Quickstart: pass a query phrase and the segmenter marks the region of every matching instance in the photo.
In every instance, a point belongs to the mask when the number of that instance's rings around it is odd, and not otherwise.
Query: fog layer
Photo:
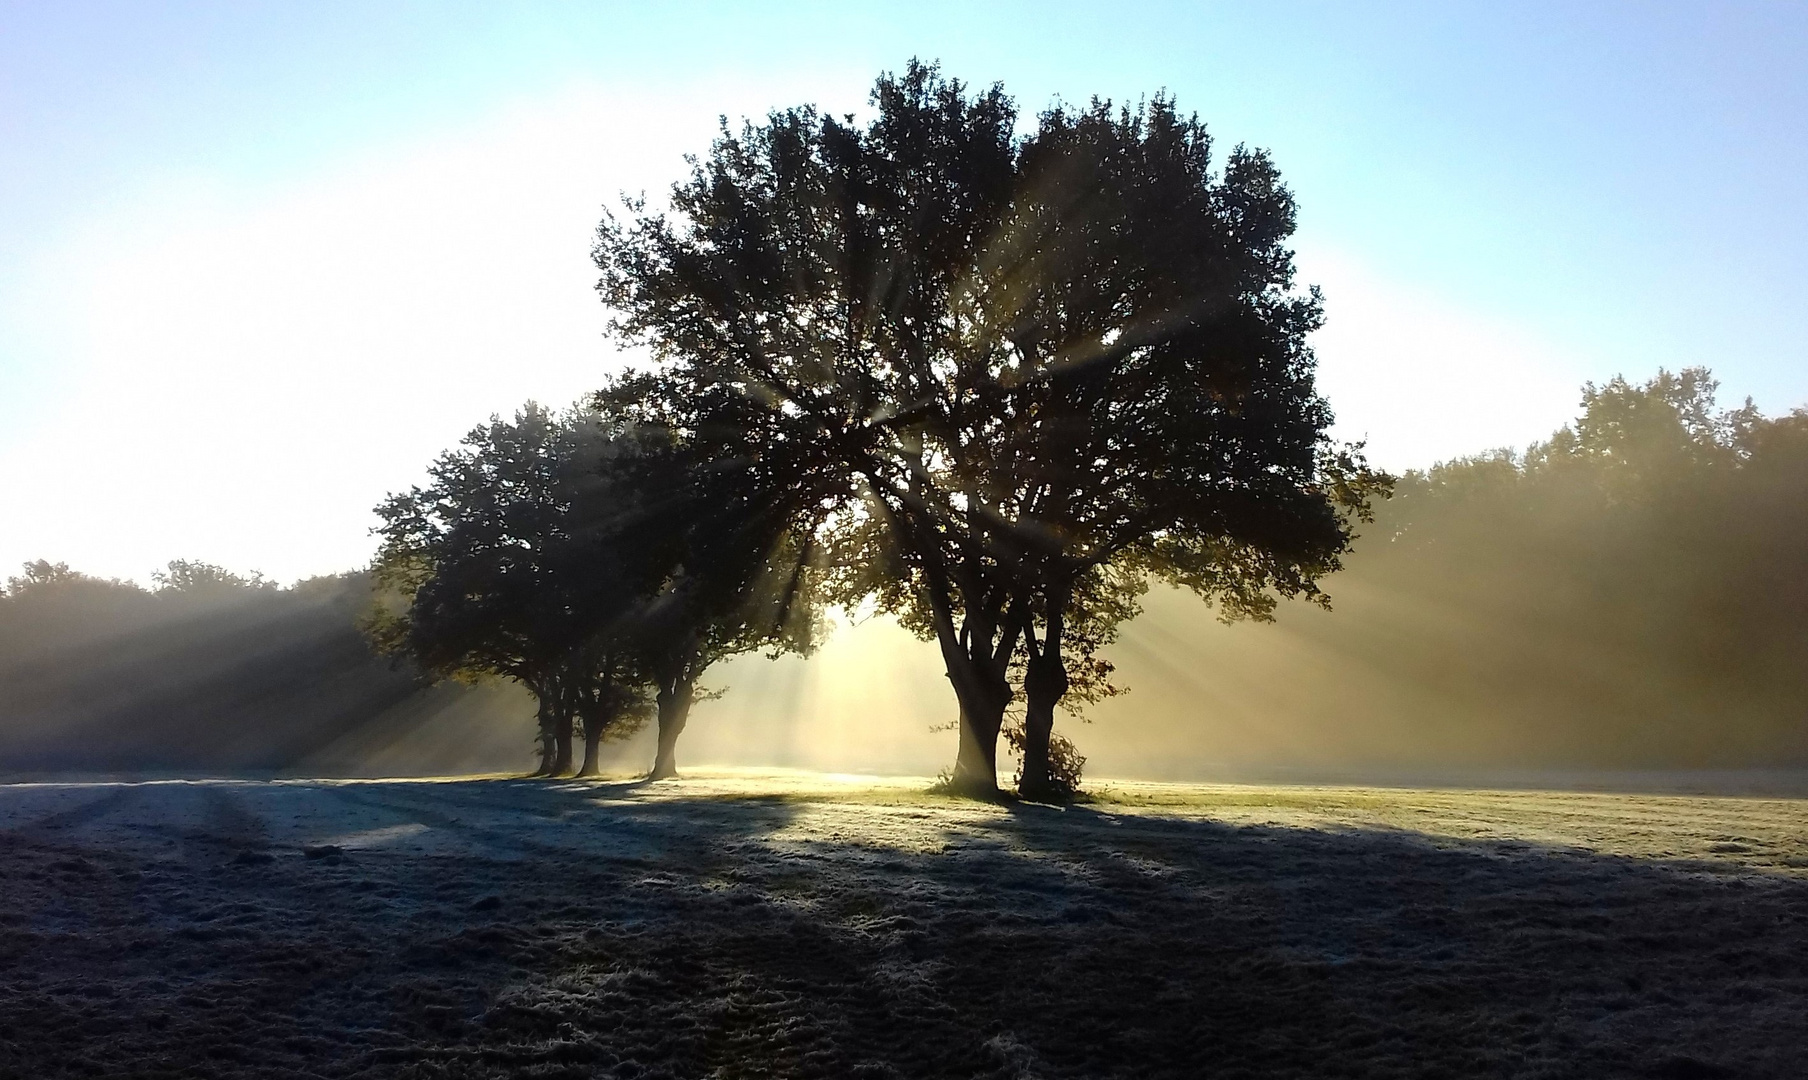
[[[1333,611],[1284,606],[1273,625],[1217,626],[1194,602],[1176,595],[1154,595],[1115,653],[1132,694],[1100,708],[1097,725],[1076,735],[1101,768],[1161,775],[1190,774],[1209,761],[1311,766],[1662,768],[1785,766],[1808,764],[1808,413],[1766,421],[1749,408],[1717,411],[1706,371],[1689,371],[1636,386],[1620,381],[1588,389],[1578,421],[1522,454],[1493,453],[1407,475],[1330,586]]]
[[[151,591],[128,582],[88,577],[59,564],[35,563],[10,581],[0,605],[0,773],[149,773],[177,775],[298,771],[345,775],[382,771],[406,757],[402,772],[455,772],[508,760],[504,744],[527,746],[532,726],[522,727],[513,695],[500,688],[431,687],[373,655],[355,621],[370,599],[363,575],[316,578],[285,589],[198,563],[177,561]]]

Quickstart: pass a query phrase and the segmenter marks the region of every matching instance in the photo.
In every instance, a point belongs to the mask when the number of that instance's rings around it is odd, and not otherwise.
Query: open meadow
[[[0,1076],[813,1077],[1794,1077],[1808,1058],[1808,801],[1527,792],[1107,783],[1095,801],[1071,807],[984,804],[924,794],[925,780],[715,771],[668,783],[460,780],[11,784],[0,791]]]
[[[1808,1080],[1808,244],[1808,0],[1695,3],[688,3],[0,2],[0,1080]]]

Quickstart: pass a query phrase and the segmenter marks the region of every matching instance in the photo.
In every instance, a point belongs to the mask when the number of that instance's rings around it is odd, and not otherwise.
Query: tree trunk
[[[1019,783],[1019,794],[1026,799],[1045,799],[1067,794],[1054,789],[1049,777],[1048,754],[1056,705],[1065,694],[1068,680],[1061,655],[1051,649],[1029,661],[1025,677],[1026,703],[1022,776]]]
[[[984,648],[985,659],[975,658],[957,646],[954,650],[943,650],[950,680],[954,687],[960,711],[959,722],[960,741],[951,786],[956,793],[988,799],[997,795],[997,744],[1005,710],[1013,696],[1002,663],[995,662],[988,641]]]
[[[922,503],[914,473],[903,513],[894,512],[883,497],[873,502],[903,546],[914,550],[922,557],[926,598],[930,606],[935,633],[960,710],[959,728],[960,742],[950,787],[957,793],[980,798],[997,797],[996,746],[1004,711],[1012,697],[1006,670],[1019,630],[1007,625],[999,636],[998,608],[986,609],[983,564],[971,565],[961,583],[962,613],[968,633],[963,635],[955,626],[954,584],[950,579],[949,569],[935,549],[935,541],[922,542],[921,536],[934,536],[939,527],[933,520],[920,523],[911,519],[912,509]],[[878,491],[889,483],[871,471],[866,476]]]
[[[584,749],[583,764],[576,775],[580,777],[594,777],[600,772],[599,749],[605,726],[600,717],[592,715],[585,717],[583,727]]]
[[[959,726],[960,743],[952,783],[953,790],[961,794],[989,798],[998,794],[996,755],[997,742],[1003,719],[1004,703],[993,708],[989,703],[983,703],[977,712],[964,706],[960,709]]]
[[[562,705],[556,712],[554,734],[556,753],[555,761],[549,775],[562,777],[571,771],[573,759],[573,719],[571,710]]]
[[[695,691],[694,683],[684,682],[671,689],[661,688],[657,697],[658,715],[658,734],[656,758],[648,779],[655,780],[678,777],[675,759],[675,745],[687,722]]]
[[[538,767],[530,776],[539,777],[551,775],[555,756],[554,736],[551,709],[543,695],[538,697],[537,719],[540,748],[540,759]]]
[[[1045,617],[1046,634],[1040,653],[1031,656],[1027,665],[1024,683],[1026,702],[1022,773],[1018,794],[1027,799],[1063,798],[1068,792],[1056,790],[1050,779],[1048,757],[1055,708],[1069,688],[1069,682],[1063,658],[1064,614],[1071,590],[1063,583],[1050,589]]]
[[[994,643],[994,634],[986,626],[965,646],[953,634],[939,634],[948,676],[953,686],[960,709],[959,729],[960,741],[951,787],[956,793],[981,798],[997,797],[997,743],[1005,711],[1013,697],[1006,671],[1020,631],[1008,624]]]

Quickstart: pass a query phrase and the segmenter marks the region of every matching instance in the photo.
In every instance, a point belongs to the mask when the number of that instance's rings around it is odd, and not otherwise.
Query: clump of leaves
[[[1081,783],[1084,764],[1087,759],[1079,753],[1073,743],[1059,732],[1051,732],[1049,736],[1048,757],[1048,792],[1061,802],[1070,802],[1082,794]],[[1014,781],[1019,788],[1022,784],[1025,731],[1023,721],[1020,717],[1006,723],[1000,733],[1019,760]]]

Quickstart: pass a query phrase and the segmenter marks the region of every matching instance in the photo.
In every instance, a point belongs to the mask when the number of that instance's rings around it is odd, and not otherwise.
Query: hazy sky
[[[1318,338],[1323,383],[1347,437],[1367,437],[1379,462],[1397,468],[1540,437],[1571,415],[1582,380],[1706,362],[1720,374],[1726,399],[1751,395],[1770,413],[1808,402],[1808,6],[1797,4],[724,4],[0,4],[0,569],[38,555],[137,579],[173,556],[201,558],[286,579],[359,565],[372,551],[370,507],[476,422],[529,398],[567,403],[621,361],[604,340],[587,247],[600,209],[624,189],[660,192],[707,143],[716,120],[803,102],[859,112],[874,75],[919,55],[972,82],[1002,81],[1029,112],[1059,96],[1132,98],[1166,87],[1222,140],[1270,147],[1301,202],[1300,266],[1328,292],[1330,323]]]

